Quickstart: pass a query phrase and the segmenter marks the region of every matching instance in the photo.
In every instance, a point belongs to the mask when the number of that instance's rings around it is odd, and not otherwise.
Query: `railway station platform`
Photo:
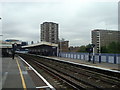
[[[2,90],[11,89],[16,90],[16,89],[20,90],[18,89],[22,90],[20,89],[25,90],[29,89],[32,90],[30,89],[35,90],[41,89],[44,90],[51,90],[49,89],[53,86],[49,86],[51,85],[41,76],[35,73],[37,71],[34,71],[32,67],[30,67],[27,63],[23,62],[21,58],[19,57],[15,57],[15,59],[13,59],[9,57],[6,57],[2,58]]]
[[[108,63],[100,62],[102,63],[97,62],[93,63],[92,61],[90,62],[89,62],[85,60],[72,59],[68,58],[58,57],[50,57],[55,59],[64,60],[70,62],[72,62],[85,65],[96,67],[103,69],[108,69],[113,70],[120,71],[120,64],[116,64]]]

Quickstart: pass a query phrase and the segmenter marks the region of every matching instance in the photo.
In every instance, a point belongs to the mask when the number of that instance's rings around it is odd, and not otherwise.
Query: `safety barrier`
[[[120,64],[120,54],[110,54],[106,53],[103,53],[99,54],[95,54],[94,58],[95,56],[95,62],[99,62],[99,63],[103,62],[116,64]],[[70,52],[60,52],[59,55],[59,57],[69,58],[74,59],[85,60],[89,60],[89,53],[84,53]],[[91,61],[93,61],[93,56],[91,52]]]

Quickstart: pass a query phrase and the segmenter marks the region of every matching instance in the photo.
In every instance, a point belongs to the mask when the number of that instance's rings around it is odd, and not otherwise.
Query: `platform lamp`
[[[92,61],[91,60],[91,54],[93,50],[93,48],[89,47],[85,49],[87,50],[86,51],[89,53],[88,58],[88,62]]]
[[[95,63],[95,44],[91,44],[91,46],[93,49],[93,63]]]

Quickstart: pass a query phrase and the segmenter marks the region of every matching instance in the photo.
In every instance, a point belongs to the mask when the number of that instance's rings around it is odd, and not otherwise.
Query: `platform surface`
[[[86,61],[86,60],[72,59],[68,58],[56,57],[50,57],[52,58],[62,60],[73,62],[81,64],[85,64],[86,65],[98,67],[107,69],[120,71],[120,64],[116,64],[108,63],[100,62],[102,63],[96,62],[93,64],[92,60],[91,62]]]
[[[47,86],[43,81],[43,80],[38,77],[37,76],[34,72],[30,69],[29,68],[20,58],[16,57],[15,57],[14,61],[12,58],[8,58],[8,57],[6,58],[2,58],[2,73],[0,71],[0,74],[2,74],[2,85],[3,90],[6,88],[24,88],[26,85],[26,88],[30,88],[35,89],[37,87]],[[119,71],[117,70],[120,70],[120,66],[118,64],[102,63],[95,62],[95,64],[94,64],[91,62],[86,61],[84,60],[72,59],[68,58],[54,57],[49,57],[52,58],[66,61],[73,62],[81,64],[83,64],[91,66],[99,67],[107,69],[115,70]],[[22,79],[20,71],[20,68],[23,76],[23,79]],[[1,81],[0,83],[1,85]]]
[[[44,81],[35,74],[31,69],[27,69],[28,67],[20,58],[16,57],[15,58],[15,59],[10,58],[6,57],[8,58],[2,58],[2,90],[10,88],[16,89],[20,89],[27,88],[36,90],[36,86],[37,87],[47,86],[45,82],[44,84]]]

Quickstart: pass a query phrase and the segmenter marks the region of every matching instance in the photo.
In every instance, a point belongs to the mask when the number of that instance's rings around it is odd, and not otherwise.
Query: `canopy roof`
[[[58,47],[58,44],[47,42],[41,42],[39,43],[33,44],[25,46],[22,46],[22,48],[26,48],[35,47],[43,45],[51,46],[56,47]]]

